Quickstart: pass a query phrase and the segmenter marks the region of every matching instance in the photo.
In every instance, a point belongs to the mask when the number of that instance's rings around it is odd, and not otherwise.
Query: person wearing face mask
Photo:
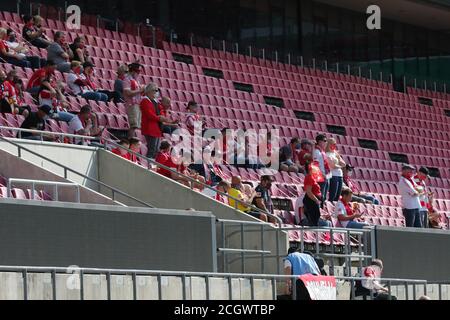
[[[47,60],[51,60],[57,65],[57,69],[61,72],[65,73],[70,72],[71,68],[70,60],[73,56],[73,52],[69,47],[66,42],[65,34],[63,32],[57,31],[54,36],[54,42],[50,44],[47,48]]]
[[[2,70],[0,70],[0,112],[5,113],[16,113],[16,109],[17,99],[15,89],[13,84],[9,81],[8,81],[6,73]]]
[[[91,100],[107,102],[109,97],[104,93],[95,91],[92,87],[93,83],[83,74],[83,67],[79,61],[72,61],[71,66],[71,72],[67,76],[67,83],[70,90],[74,95],[78,95],[88,100]]]
[[[354,167],[349,164],[345,164],[347,165],[343,168],[342,167],[343,175],[343,187],[345,187],[353,191],[352,202],[365,203],[370,203],[376,205],[380,205],[380,201],[373,195],[368,194],[361,191],[355,181],[353,181],[352,177],[353,175]]]
[[[337,152],[336,141],[334,138],[329,138],[325,150],[327,158],[329,163],[332,176],[330,180],[329,193],[329,201],[333,202],[338,201],[342,190],[343,180],[343,173],[342,168],[344,168],[346,164],[341,155]]]
[[[271,198],[271,194],[270,190],[273,182],[272,176],[268,175],[262,175],[261,178],[260,183],[255,189],[255,195],[252,204],[258,208],[270,214],[273,214],[273,203]],[[275,218],[271,216],[268,216],[268,221],[272,223],[276,223],[277,222]]]
[[[35,56],[29,55],[29,50],[25,44],[23,43],[19,43],[16,36],[15,32],[11,29],[7,29],[7,38],[6,43],[9,48],[11,52],[15,52],[15,53],[23,58],[23,59],[28,61],[33,69],[38,69],[42,66],[40,65],[45,65],[46,61],[46,59],[41,58],[37,56]]]
[[[24,26],[22,30],[22,37],[34,46],[42,49],[46,49],[51,43],[46,37],[43,30],[35,25],[33,17],[25,14],[22,18],[24,23]]]
[[[116,101],[118,98],[117,94],[115,91],[111,91],[102,89],[98,89],[97,86],[94,81],[95,71],[94,67],[96,66],[92,63],[90,62],[87,62],[83,63],[83,73],[86,78],[86,83],[89,89],[94,92],[106,95],[107,97],[107,101],[111,101],[112,100]]]
[[[420,189],[414,180],[414,167],[407,164],[402,166],[402,174],[399,180],[398,187],[399,193],[402,199],[402,206],[403,214],[405,218],[405,223],[406,227],[415,227],[422,228],[422,223],[420,215],[420,211],[421,207],[420,198],[424,193],[424,191]]]
[[[45,130],[46,121],[49,117],[51,109],[48,105],[39,107],[37,112],[30,112],[21,125],[21,129],[27,129],[43,131]],[[41,138],[40,134],[36,133],[24,132],[18,132],[17,137],[20,137],[24,139],[36,140],[40,140]],[[44,140],[53,140],[53,136],[47,136],[43,135]]]
[[[322,198],[320,206],[323,208],[324,203],[326,199],[326,195],[328,194],[330,180],[332,176],[330,167],[327,156],[325,150],[327,143],[327,139],[325,135],[321,134],[316,136],[316,146],[313,152],[313,160],[318,162],[320,170],[324,178],[323,181],[319,182]]]
[[[70,48],[73,54],[73,57],[71,57],[71,61],[75,61],[73,60],[79,61],[84,64],[86,62],[92,62],[91,58],[85,44],[85,39],[82,37],[76,37],[73,43],[69,45]]]
[[[280,171],[297,172],[299,171],[299,165],[297,159],[297,154],[301,148],[300,142],[298,138],[292,138],[290,143],[280,148],[279,153]]]

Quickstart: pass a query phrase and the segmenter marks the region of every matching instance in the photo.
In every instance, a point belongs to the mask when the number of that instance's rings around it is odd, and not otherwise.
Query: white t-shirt
[[[335,165],[339,165],[339,160],[335,152],[327,152],[326,155],[327,155],[330,166],[331,168],[331,163],[333,163]],[[332,176],[341,177],[343,177],[343,173],[341,168],[334,168],[336,169],[331,169],[331,172]]]
[[[303,202],[305,195],[305,193],[303,193],[296,199],[294,207],[295,212],[294,213],[297,220],[295,221],[300,222],[302,218],[300,215],[300,208],[303,208]]]
[[[342,215],[347,216],[347,212],[343,203],[341,202],[343,201],[338,201],[337,205],[336,203],[334,214],[336,218],[337,219],[339,215]],[[346,228],[347,224],[348,224],[349,220],[345,221],[339,221],[343,228]]]
[[[330,179],[331,177],[331,172],[327,175],[326,176],[325,167],[324,158],[322,152],[316,148],[315,148],[313,152],[313,160],[318,162],[319,163],[319,167],[322,173],[326,179]]]
[[[83,129],[84,129],[84,127],[79,117],[80,116],[75,116],[70,120],[69,124],[69,128],[68,130],[70,134],[78,134],[77,132]],[[82,139],[76,138],[74,138],[74,143],[77,144],[81,141],[82,141]]]
[[[74,74],[76,73],[70,72],[67,76],[67,83],[71,92],[76,95],[79,95],[87,91],[83,88],[75,83],[76,80],[79,79],[85,79],[85,77],[83,74],[79,75]]]
[[[421,209],[420,198],[417,194],[416,196],[416,191],[412,183],[402,176],[399,181],[398,188],[399,194],[401,195],[402,199],[402,207],[405,209]]]

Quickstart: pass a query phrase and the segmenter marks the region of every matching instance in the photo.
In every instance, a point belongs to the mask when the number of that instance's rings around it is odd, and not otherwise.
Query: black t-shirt
[[[69,46],[73,53],[73,56],[72,61],[81,61],[79,54],[78,56],[77,48],[74,43],[70,44]]]
[[[34,40],[30,36],[30,34],[34,33],[37,30],[33,27],[29,27],[25,25],[23,28],[22,33],[23,38],[30,42]]]
[[[256,206],[256,200],[258,199],[262,199],[269,213],[273,213],[273,203],[271,197],[271,195],[269,189],[264,188],[260,185],[258,185],[255,189],[256,194],[253,200],[252,204]]]
[[[38,116],[37,112],[31,112],[28,116],[23,122],[20,128],[27,129],[39,130],[43,131],[45,127],[45,121]],[[22,137],[27,137],[32,136],[32,133],[26,132],[22,132]]]

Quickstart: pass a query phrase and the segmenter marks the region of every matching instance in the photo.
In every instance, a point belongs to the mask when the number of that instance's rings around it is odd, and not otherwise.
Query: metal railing
[[[77,171],[72,169],[42,155],[4,137],[0,135],[0,141],[3,141],[16,147],[17,149],[17,156],[23,159],[22,152],[25,151],[60,168],[64,169],[63,177],[68,180],[68,173],[74,174],[95,184],[100,187],[108,189],[112,193],[111,199],[119,204],[116,200],[116,193],[128,199],[132,200],[141,205],[147,207],[155,207],[150,204],[134,197],[116,188],[110,186],[102,182],[97,180]]]
[[[80,300],[85,300],[85,294],[84,275],[106,275],[106,295],[108,300],[111,300],[112,295],[111,291],[111,276],[118,275],[127,276],[131,276],[132,282],[132,295],[134,300],[138,300],[137,291],[137,278],[140,276],[153,276],[157,278],[158,292],[158,300],[163,300],[162,288],[163,277],[169,277],[169,276],[181,278],[182,286],[182,299],[186,300],[189,289],[187,277],[197,277],[204,278],[205,282],[205,292],[206,300],[211,300],[211,287],[210,278],[217,278],[227,279],[228,300],[233,300],[233,296],[232,279],[247,279],[250,283],[250,290],[251,300],[255,299],[255,279],[270,280],[271,284],[271,295],[273,300],[277,299],[278,295],[277,286],[277,281],[284,282],[298,279],[298,276],[290,275],[247,274],[231,273],[196,272],[174,271],[150,270],[127,269],[75,268],[21,266],[0,266],[0,272],[21,272],[23,279],[23,300],[29,300],[28,287],[28,275],[35,273],[51,273],[52,300],[57,300],[57,274],[65,274],[77,277],[79,282],[79,288],[74,288],[80,291]],[[375,279],[372,280],[385,282],[387,284],[388,292],[391,293],[391,288],[394,283],[400,283],[414,286],[423,285],[425,294],[427,290],[427,280],[383,278]],[[354,298],[354,281],[367,279],[362,277],[344,277],[338,276],[334,278],[338,281],[348,282],[352,286],[351,290],[353,295],[348,298]],[[292,298],[296,300],[296,290],[292,290]],[[405,299],[409,299],[408,294]]]
[[[31,184],[32,188],[31,190],[32,194],[31,195],[32,199],[35,199],[36,191],[36,185],[49,186],[54,186],[54,196],[52,200],[59,201],[58,187],[75,187],[76,191],[76,198],[75,202],[80,203],[80,185],[76,183],[70,183],[50,181],[27,179],[9,178],[7,184],[7,193],[8,197],[11,197],[12,183],[27,184]]]

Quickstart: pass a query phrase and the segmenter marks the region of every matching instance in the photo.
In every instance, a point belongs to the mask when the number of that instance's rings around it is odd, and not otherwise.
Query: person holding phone
[[[341,200],[337,204],[335,208],[335,214],[340,224],[345,228],[361,229],[369,225],[368,224],[354,221],[354,219],[359,218],[363,215],[360,211],[359,203],[352,203],[350,202],[352,198],[353,194],[350,189],[343,189],[341,193]]]

